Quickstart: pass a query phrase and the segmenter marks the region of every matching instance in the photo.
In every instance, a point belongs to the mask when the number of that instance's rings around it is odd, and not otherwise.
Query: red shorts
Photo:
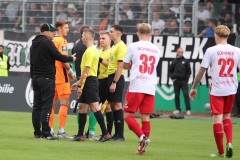
[[[212,115],[227,114],[232,112],[232,110],[234,103],[235,95],[223,96],[216,96],[210,95],[210,103],[212,114]]]
[[[70,98],[71,91],[70,90],[70,83],[64,83],[62,84],[56,84],[55,87],[56,87],[55,92],[55,97],[58,98]]]
[[[139,108],[140,115],[141,114],[150,114],[154,112],[154,108],[155,96],[153,95],[146,94],[142,93],[139,93],[127,92],[125,99],[124,110],[124,112],[134,113],[138,111]]]

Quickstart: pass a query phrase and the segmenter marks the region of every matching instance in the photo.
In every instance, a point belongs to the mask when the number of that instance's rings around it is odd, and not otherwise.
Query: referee
[[[109,32],[105,30],[99,32],[100,37],[99,38],[100,47],[99,54],[100,58],[99,62],[100,62],[98,79],[99,85],[99,91],[100,103],[103,104],[104,104],[107,99],[108,89],[108,84],[107,86],[108,78],[108,64],[110,59],[111,49],[111,42],[109,34]],[[111,134],[113,125],[113,113],[111,109],[110,105],[107,105],[105,111],[107,126],[108,133]]]
[[[111,49],[110,62],[109,60],[108,71],[108,85],[109,89],[108,96],[108,100],[110,103],[112,109],[113,107],[113,112],[115,129],[115,133],[111,139],[113,141],[125,141],[123,133],[124,129],[123,111],[122,106],[122,100],[124,84],[125,82],[123,74],[124,74],[123,64],[123,60],[126,54],[127,50],[127,48],[125,44],[121,39],[121,37],[123,33],[123,28],[119,25],[113,25],[111,28],[109,33],[110,37],[114,44]]]
[[[98,81],[97,76],[99,57],[97,49],[95,45],[94,44],[94,40],[95,34],[93,30],[89,29],[85,29],[82,36],[83,44],[85,44],[87,48],[87,49],[84,53],[83,58],[82,56],[81,67],[82,75],[87,75],[86,81],[84,86],[82,89],[80,85],[83,84],[83,76],[81,77],[79,81],[78,81],[72,85],[72,90],[76,90],[78,86],[78,88],[77,93],[78,91],[78,96],[80,96],[79,102],[79,106],[78,111],[79,111],[78,128],[78,133],[75,137],[70,140],[74,141],[84,141],[85,139],[83,135],[84,129],[87,119],[87,110],[89,105],[92,112],[93,112],[101,129],[102,133],[102,135],[100,139],[99,138],[99,142],[104,142],[110,139],[111,137],[107,130],[104,122],[104,118],[100,110],[99,103],[99,85]]]
[[[32,80],[32,85],[34,92],[34,103],[32,113],[32,121],[34,130],[34,134],[35,138],[45,138],[49,140],[55,140],[59,138],[53,137],[50,133],[49,118],[51,111],[55,90],[55,71],[56,73],[55,64],[55,60],[57,60],[65,63],[75,61],[76,59],[75,55],[68,57],[61,54],[57,49],[52,41],[54,34],[57,29],[51,24],[45,23],[40,28],[41,32],[39,36],[38,34],[32,41],[32,45],[30,49],[30,72]]]

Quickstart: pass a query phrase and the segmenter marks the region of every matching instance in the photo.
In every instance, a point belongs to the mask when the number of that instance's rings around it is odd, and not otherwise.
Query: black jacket
[[[181,58],[177,58],[173,60],[169,68],[170,77],[171,79],[184,80],[188,81],[191,74],[191,70],[189,61],[183,57],[179,57]]]
[[[81,39],[80,39],[73,48],[72,50],[72,54],[76,53],[76,56],[77,58],[75,62],[75,69],[77,77],[78,79],[81,75],[81,70],[80,68],[82,57],[84,53],[87,48],[83,43]]]
[[[57,49],[52,41],[47,38],[48,37],[41,35],[37,35],[32,41],[32,45],[30,49],[30,70],[31,78],[36,77],[45,77],[53,79],[55,79],[55,75],[56,71],[55,66],[55,60],[57,60],[65,63],[68,62],[72,62],[73,60],[73,58],[69,56],[68,57],[61,54]]]

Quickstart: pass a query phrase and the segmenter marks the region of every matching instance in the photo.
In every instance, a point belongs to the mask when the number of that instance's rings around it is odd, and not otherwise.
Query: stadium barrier
[[[18,77],[1,77],[0,80],[0,93],[1,101],[0,110],[3,111],[11,111],[30,112],[32,111],[33,101],[33,91],[30,87],[31,82],[29,77],[20,77],[16,76]],[[159,84],[156,91],[155,107],[155,111],[170,111],[175,109],[174,100],[174,95],[173,86],[171,85],[163,85],[159,86]],[[195,112],[209,112],[203,108],[204,104],[209,102],[209,99],[207,95],[206,97],[209,88],[204,85],[205,86],[200,86],[196,89],[198,90],[198,94],[195,101],[191,101],[192,111]],[[76,91],[72,91],[72,93],[70,99],[70,105],[69,114],[73,114],[73,110],[76,102],[76,98],[77,96]],[[184,106],[184,101],[182,94],[180,97],[181,105],[182,106]],[[124,96],[125,94],[128,86],[128,82],[126,82],[124,90]],[[184,107],[182,107],[182,108],[184,112]]]

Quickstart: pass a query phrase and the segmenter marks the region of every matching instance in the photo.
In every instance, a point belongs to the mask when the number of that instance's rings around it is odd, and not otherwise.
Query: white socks
[[[54,131],[52,127],[50,133],[53,134],[54,134]]]
[[[65,131],[63,130],[65,129],[60,127],[58,131],[60,133],[64,133]]]
[[[145,136],[144,133],[142,136],[141,134],[140,141],[141,142]]]

